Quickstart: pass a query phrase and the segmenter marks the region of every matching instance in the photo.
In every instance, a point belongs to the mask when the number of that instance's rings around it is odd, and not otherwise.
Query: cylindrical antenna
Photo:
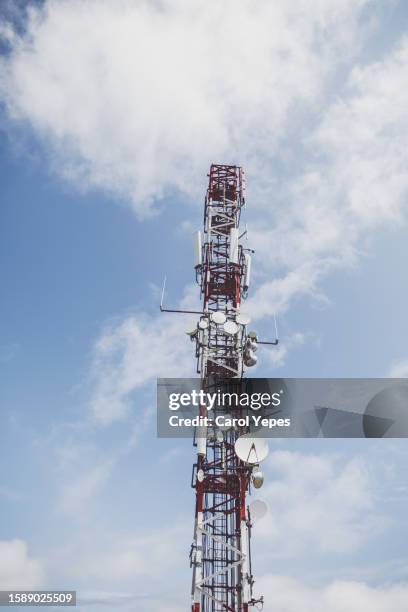
[[[163,281],[162,291],[161,296],[160,306],[160,310],[163,311],[164,306],[163,308],[164,297],[166,282],[166,276],[165,274]]]
[[[278,333],[277,318],[275,312],[274,314],[274,318],[275,334],[275,338],[278,342],[279,338]]]
[[[250,285],[251,269],[251,255],[247,253],[245,255],[245,267],[244,284],[243,289],[244,287],[244,291],[247,291]]]
[[[201,234],[200,230],[197,230],[194,234],[194,265],[196,269],[202,265],[202,249]]]

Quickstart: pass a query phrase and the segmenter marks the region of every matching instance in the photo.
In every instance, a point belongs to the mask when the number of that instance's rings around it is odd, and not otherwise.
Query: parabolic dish
[[[255,438],[245,435],[238,438],[235,443],[235,453],[243,462],[253,465],[258,464],[266,458],[269,452],[269,448],[266,440],[262,438]]]
[[[235,322],[230,320],[225,322],[223,327],[225,334],[230,335],[228,336],[233,336],[237,334],[239,330],[239,328]]]
[[[186,334],[192,336],[196,334],[197,333],[197,329],[196,325],[192,325],[188,327],[185,332]]]
[[[246,325],[250,323],[251,320],[249,316],[245,314],[241,313],[236,316],[236,322],[242,325]]]
[[[216,311],[211,314],[211,318],[214,323],[219,324],[224,324],[226,320],[226,314],[220,311]]]
[[[200,329],[204,329],[203,330],[208,328],[208,321],[205,319],[201,319],[198,324]]]
[[[253,501],[249,506],[249,510],[251,519],[254,522],[261,520],[268,512],[268,508],[267,504],[263,501],[258,499]]]

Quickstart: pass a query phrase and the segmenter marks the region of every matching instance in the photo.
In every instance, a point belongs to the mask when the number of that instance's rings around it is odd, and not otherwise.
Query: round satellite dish
[[[226,321],[226,317],[225,313],[220,311],[216,311],[211,314],[211,318],[214,323],[219,324],[224,324]]]
[[[241,313],[236,316],[236,322],[242,325],[246,325],[250,323],[251,320],[249,316],[245,314]]]
[[[258,340],[258,336],[257,332],[253,331],[251,331],[248,333],[248,337],[252,339],[253,340],[257,341]]]
[[[185,333],[190,336],[194,336],[197,332],[197,328],[196,325],[191,325],[186,331]]]
[[[239,330],[239,328],[235,322],[230,320],[225,322],[223,327],[225,334],[230,335],[228,336],[233,336],[237,334]]]
[[[244,363],[247,367],[251,367],[257,364],[257,357],[251,349],[247,349],[244,353]]]
[[[197,473],[197,479],[199,482],[203,482],[204,478],[204,471],[201,469],[199,469]]]
[[[255,466],[252,472],[251,477],[251,481],[254,487],[254,488],[258,489],[261,488],[264,482],[264,476],[262,471],[259,466]]]
[[[245,435],[238,438],[235,443],[235,453],[243,462],[253,465],[258,464],[266,458],[269,452],[268,444],[264,438],[255,438]]]
[[[255,352],[258,350],[258,346],[257,341],[248,337],[246,342],[246,346],[250,351]]]
[[[205,319],[201,319],[198,324],[199,328],[203,330],[208,328],[208,321]]]
[[[268,511],[268,505],[263,501],[258,499],[253,501],[249,506],[250,517],[253,522],[255,522],[264,518]]]

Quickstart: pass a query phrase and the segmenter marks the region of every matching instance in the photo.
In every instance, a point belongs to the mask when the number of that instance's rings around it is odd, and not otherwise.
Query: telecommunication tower
[[[193,542],[190,554],[192,573],[191,612],[247,612],[252,606],[262,610],[263,598],[254,599],[250,540],[253,514],[264,511],[258,506],[247,506],[247,496],[252,486],[259,488],[264,480],[259,464],[267,456],[268,448],[263,438],[253,438],[247,427],[197,427],[194,441],[197,451],[197,460],[193,467],[192,482],[196,497]],[[256,364],[258,344],[277,344],[278,340],[263,342],[258,339],[256,332],[246,330],[251,320],[240,308],[248,292],[251,274],[251,251],[240,243],[246,232],[239,229],[241,213],[245,205],[245,186],[243,169],[238,166],[213,164],[210,169],[209,182],[204,205],[204,231],[195,232],[194,242],[196,279],[201,288],[202,311],[184,311],[170,310],[163,307],[163,295],[160,309],[166,312],[194,312],[200,316],[196,326],[188,332],[196,347],[197,371],[201,380],[201,388],[207,391],[239,392],[242,385],[245,368]],[[238,406],[230,406],[229,410],[237,417],[244,413]],[[214,405],[213,414],[225,413],[225,406]],[[206,416],[207,406],[200,405],[200,416]]]

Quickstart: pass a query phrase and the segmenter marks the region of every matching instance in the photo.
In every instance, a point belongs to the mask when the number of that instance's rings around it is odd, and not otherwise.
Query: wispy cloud
[[[25,589],[25,590],[39,588],[45,584],[45,574],[44,569],[40,561],[29,556],[26,542],[20,539],[0,541],[0,587],[2,590]]]
[[[315,2],[312,12],[306,0],[294,3],[245,0],[238,5],[227,2],[209,5],[201,0],[151,3],[118,2],[47,1],[43,10],[31,10],[26,34],[14,38],[11,53],[2,60],[3,73],[0,92],[13,125],[29,125],[48,150],[55,170],[82,188],[99,187],[128,202],[140,217],[150,213],[158,200],[172,192],[186,199],[202,197],[204,178],[210,161],[231,161],[245,165],[248,171],[248,201],[251,206],[251,238],[257,251],[257,291],[247,305],[256,319],[287,309],[297,295],[321,296],[321,281],[336,267],[355,264],[365,251],[372,231],[401,223],[408,189],[406,151],[408,142],[407,99],[407,39],[403,39],[386,57],[374,63],[359,63],[359,50],[373,33],[379,4],[371,0]]]
[[[289,352],[297,347],[302,346],[312,334],[297,332],[287,336],[281,341],[277,347],[273,347],[273,349],[265,351],[264,358],[275,368],[280,367],[284,365]]]
[[[90,405],[91,412],[96,422],[105,425],[127,417],[131,409],[134,393],[148,383],[161,376],[187,377],[194,376],[194,354],[192,346],[185,333],[189,323],[185,317],[164,315],[152,316],[139,312],[112,324],[104,330],[95,345],[91,370],[91,382],[93,390]],[[188,290],[180,305],[194,304],[194,296]],[[154,400],[146,399],[145,414],[147,415],[149,404]]]
[[[403,360],[396,361],[392,364],[387,374],[387,376],[394,378],[404,378],[408,377],[408,359],[401,359]]]
[[[98,495],[106,484],[111,474],[115,462],[112,460],[106,460],[88,468],[84,468],[73,477],[66,481],[61,487],[58,505],[59,509],[64,513],[79,517],[85,517],[87,514],[87,510],[90,503],[98,499]]]
[[[260,286],[249,303],[254,315],[260,317],[275,311],[286,310],[296,296],[318,294],[320,281],[337,267],[355,265],[367,249],[374,231],[386,227],[395,227],[405,222],[408,190],[408,164],[405,152],[408,144],[407,89],[408,39],[404,38],[387,57],[376,63],[353,67],[345,87],[334,103],[323,108],[321,119],[303,140],[307,160],[302,166],[301,171],[290,176],[281,188],[280,198],[287,202],[278,209],[280,214],[263,212],[263,223],[255,218],[255,238],[257,254],[264,276],[272,276],[274,280],[261,280]],[[264,230],[265,224],[272,229]]]
[[[288,113],[301,103],[309,108],[322,93],[325,81],[358,49],[363,32],[362,12],[370,0],[329,0],[316,3],[312,12],[307,0],[301,0],[294,5],[281,0],[274,2],[246,0],[238,4],[228,1],[211,5],[201,0],[163,0],[156,2],[109,1],[47,0],[44,9],[31,10],[26,34],[13,42],[11,55],[4,61],[0,92],[12,119],[27,122],[52,147],[55,169],[77,185],[101,187],[129,200],[140,217],[146,214],[154,201],[171,189],[194,196],[210,160],[235,158],[255,168],[262,184],[262,170],[293,119]]]
[[[307,553],[313,548],[315,554],[326,553],[348,552],[360,548],[374,532],[381,533],[386,524],[385,518],[378,513],[376,507],[377,486],[375,480],[363,458],[357,456],[347,459],[328,454],[311,455],[286,451],[274,451],[265,465],[268,478],[261,495],[269,504],[270,510],[267,516],[257,526],[255,537],[260,539],[260,545],[266,542],[273,544],[269,553],[270,558],[282,559]]]
[[[359,582],[336,581],[322,587],[316,587],[305,584],[285,575],[268,575],[257,581],[257,591],[265,593],[266,599],[265,612],[295,612],[300,609],[304,612],[393,612],[397,611],[407,611],[408,584],[388,585],[374,588],[363,583]]]

